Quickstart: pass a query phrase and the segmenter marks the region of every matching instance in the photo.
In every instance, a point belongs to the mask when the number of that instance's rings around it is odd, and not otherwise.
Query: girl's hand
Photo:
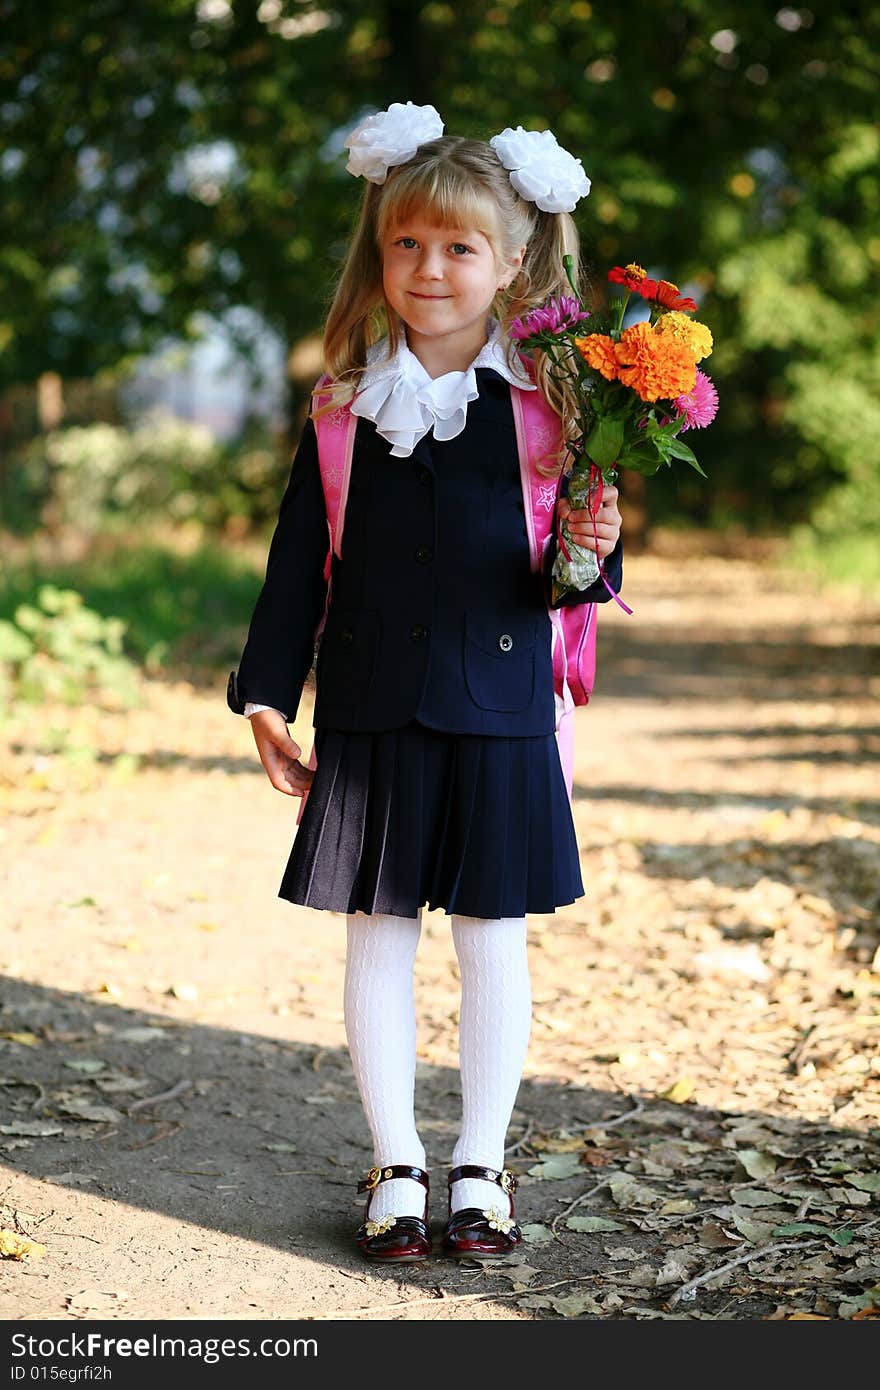
[[[274,710],[262,710],[252,715],[250,720],[261,761],[273,786],[282,793],[299,797],[307,795],[314,775],[313,770],[308,768],[299,761],[302,750],[290,737],[286,723],[280,713]]]
[[[611,484],[603,487],[602,504],[595,515],[595,538],[592,519],[587,509],[572,509],[569,499],[561,497],[558,503],[559,518],[564,520],[574,542],[584,548],[597,550],[596,537],[598,538],[598,554],[601,559],[606,558],[614,549],[620,536],[622,517],[617,505],[618,489]]]

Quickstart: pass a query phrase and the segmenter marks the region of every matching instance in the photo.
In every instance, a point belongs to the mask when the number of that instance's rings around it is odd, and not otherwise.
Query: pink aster
[[[686,417],[680,433],[691,428],[701,428],[710,424],[715,417],[718,407],[718,393],[708,375],[697,367],[695,384],[692,390],[675,398],[673,404],[677,413],[684,412]]]
[[[574,327],[590,316],[588,311],[583,310],[574,296],[561,296],[557,299],[551,299],[546,305],[532,311],[522,318],[518,317],[513,320],[509,331],[510,337],[519,340],[524,340],[543,332],[560,333]]]

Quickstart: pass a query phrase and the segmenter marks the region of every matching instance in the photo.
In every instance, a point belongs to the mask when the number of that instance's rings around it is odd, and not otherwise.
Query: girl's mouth
[[[418,293],[419,292],[410,292],[413,297],[417,297],[426,300],[437,300],[446,299],[452,296],[436,296]]]

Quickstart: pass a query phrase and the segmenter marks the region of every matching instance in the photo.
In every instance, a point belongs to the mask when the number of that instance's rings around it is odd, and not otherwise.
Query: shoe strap
[[[429,1177],[427,1172],[421,1168],[409,1165],[387,1165],[383,1167],[376,1166],[370,1169],[365,1179],[358,1182],[357,1193],[370,1192],[382,1182],[398,1178],[410,1179],[419,1183],[428,1191],[429,1187]]]
[[[517,1185],[517,1177],[512,1171],[505,1168],[501,1170],[493,1169],[481,1165],[465,1164],[450,1169],[447,1182],[450,1189],[454,1182],[468,1178],[484,1180],[497,1183],[509,1196],[515,1192]]]

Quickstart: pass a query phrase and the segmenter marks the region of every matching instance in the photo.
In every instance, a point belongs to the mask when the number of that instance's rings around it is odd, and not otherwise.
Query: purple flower
[[[677,412],[684,412],[686,418],[680,432],[692,428],[701,428],[710,424],[715,417],[718,407],[718,393],[708,375],[697,368],[695,384],[692,390],[675,398],[673,404]]]
[[[582,309],[574,296],[561,296],[557,299],[552,299],[545,305],[532,311],[522,318],[518,317],[513,320],[509,332],[511,339],[524,340],[543,332],[560,333],[574,327],[580,322],[590,317],[589,312]]]

